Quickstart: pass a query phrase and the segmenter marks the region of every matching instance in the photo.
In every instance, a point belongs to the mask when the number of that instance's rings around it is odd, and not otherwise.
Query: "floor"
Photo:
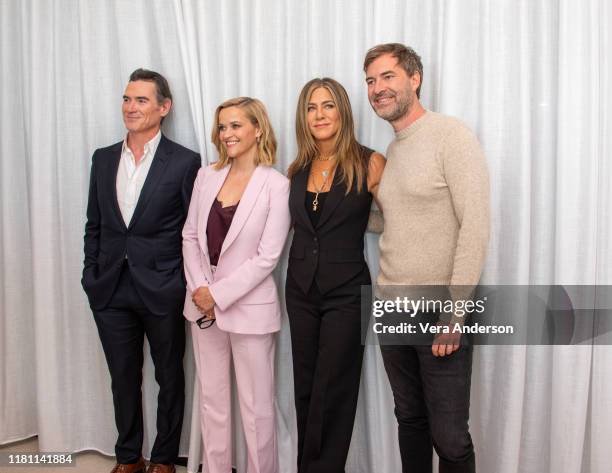
[[[82,473],[109,473],[115,464],[114,458],[103,455],[97,452],[89,451],[72,455],[73,466],[69,467],[54,467],[37,465],[27,466],[16,466],[14,467],[6,466],[4,462],[0,467],[0,473],[73,473],[77,472]],[[38,453],[38,441],[37,436],[29,439],[5,445],[0,446],[0,452],[3,457],[7,454],[15,454],[20,453],[33,454]],[[187,469],[182,466],[177,466],[177,473],[186,473]]]

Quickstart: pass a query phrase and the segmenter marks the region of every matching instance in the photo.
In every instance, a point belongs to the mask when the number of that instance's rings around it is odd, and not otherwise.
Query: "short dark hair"
[[[172,101],[172,96],[168,82],[162,75],[154,71],[140,68],[132,72],[129,78],[129,82],[138,81],[142,81],[153,82],[156,87],[156,96],[158,103],[161,103],[168,99]]]
[[[370,64],[379,57],[386,54],[389,54],[397,59],[400,66],[405,70],[409,77],[413,76],[416,71],[420,76],[420,84],[416,91],[417,97],[420,97],[420,91],[423,80],[423,68],[420,56],[411,48],[400,43],[387,43],[385,44],[380,44],[369,49],[365,56],[363,69],[365,73]]]

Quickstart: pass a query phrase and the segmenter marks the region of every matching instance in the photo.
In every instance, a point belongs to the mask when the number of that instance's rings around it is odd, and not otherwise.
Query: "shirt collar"
[[[425,109],[423,114],[416,120],[406,127],[394,133],[398,141],[411,136],[415,133],[432,117],[432,113]]]
[[[144,146],[144,152],[143,159],[146,159],[148,155],[154,156],[161,140],[161,128],[156,135],[148,142]],[[127,134],[123,142],[122,149],[122,153],[128,153],[132,155],[131,149],[127,146]]]

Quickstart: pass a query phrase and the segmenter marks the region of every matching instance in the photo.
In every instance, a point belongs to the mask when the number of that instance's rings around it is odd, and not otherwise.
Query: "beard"
[[[412,106],[413,100],[410,94],[398,94],[397,92],[389,93],[388,91],[374,97],[371,103],[375,111],[379,117],[387,121],[392,122],[397,121],[408,113]],[[376,100],[383,97],[392,97],[396,99],[395,104],[392,105],[379,110],[376,106]]]

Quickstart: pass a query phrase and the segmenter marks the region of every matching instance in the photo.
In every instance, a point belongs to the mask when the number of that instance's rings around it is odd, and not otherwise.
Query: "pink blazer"
[[[202,316],[191,299],[192,292],[199,287],[207,285],[215,301],[216,324],[223,331],[247,334],[264,334],[280,330],[281,311],[276,286],[271,274],[281,255],[290,227],[290,216],[288,204],[289,180],[275,169],[265,166],[257,166],[242,196],[223,244],[215,274],[211,270],[207,246],[206,227],[210,209],[227,176],[230,166],[217,170],[210,165],[199,170],[195,183],[187,218],[183,231],[183,252],[187,291],[184,309],[185,318],[193,322]]]

